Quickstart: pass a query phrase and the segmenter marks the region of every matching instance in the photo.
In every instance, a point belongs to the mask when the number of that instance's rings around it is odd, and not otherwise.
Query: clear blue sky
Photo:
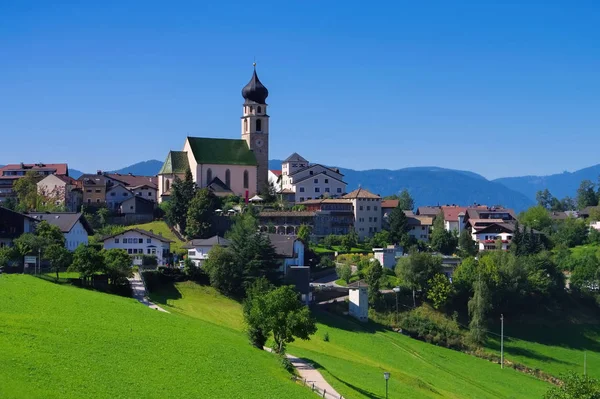
[[[0,164],[19,162],[68,162],[72,168],[88,171],[114,169],[147,159],[164,159],[169,149],[181,150],[186,135],[235,138],[240,137],[241,88],[249,81],[255,56],[260,78],[270,91],[271,158],[283,158],[296,151],[311,161],[359,169],[435,166],[471,170],[489,178],[529,174],[545,174],[573,170],[600,162],[600,4],[596,1],[546,1],[509,5],[494,2],[422,1],[358,2],[298,1],[102,1],[38,2],[0,0]]]

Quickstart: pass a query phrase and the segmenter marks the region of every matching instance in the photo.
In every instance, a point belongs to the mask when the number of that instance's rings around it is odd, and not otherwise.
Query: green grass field
[[[319,331],[310,341],[298,341],[290,345],[289,353],[309,359],[318,366],[325,377],[345,398],[385,398],[384,371],[392,372],[389,398],[541,398],[551,385],[511,369],[501,370],[498,365],[458,352],[430,345],[381,328],[374,324],[364,325],[347,318],[324,312],[317,312]],[[215,293],[212,288],[202,287],[190,282],[176,284],[150,296],[155,301],[164,305],[167,310],[197,318],[240,331],[244,328],[241,307],[238,303]],[[330,341],[324,342],[323,337],[327,331]]]
[[[149,231],[152,230],[156,234],[161,234],[165,237],[175,242],[171,244],[171,252],[186,252],[181,247],[186,243],[178,239],[176,235],[172,232],[164,221],[154,221],[149,223],[127,226],[127,228],[137,228]]]
[[[341,246],[333,246],[332,249],[327,248],[321,245],[316,245],[310,247],[315,253],[320,254],[334,254],[337,250],[338,254],[341,254],[348,253],[344,250],[343,250]],[[364,253],[368,253],[371,251],[364,248],[353,247],[349,253],[363,254]]]
[[[272,354],[253,349],[241,332],[191,317],[154,311],[131,299],[51,283],[31,276],[13,275],[0,275],[0,398],[268,398],[313,398],[313,394],[305,388],[291,382],[289,377]]]

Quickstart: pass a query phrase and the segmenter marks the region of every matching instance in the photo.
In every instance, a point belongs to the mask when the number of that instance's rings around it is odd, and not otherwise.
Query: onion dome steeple
[[[253,63],[254,71],[251,79],[247,85],[242,89],[242,95],[246,102],[254,102],[260,104],[265,104],[266,99],[268,96],[268,91],[266,87],[261,83],[257,75],[256,70],[256,63]]]

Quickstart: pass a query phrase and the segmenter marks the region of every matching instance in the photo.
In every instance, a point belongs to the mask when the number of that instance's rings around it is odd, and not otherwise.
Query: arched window
[[[248,130],[248,120],[246,119],[244,119],[244,132],[247,132]]]
[[[207,185],[211,183],[212,181],[212,170],[209,168],[208,168],[206,173],[207,175],[207,181],[206,183]]]
[[[262,111],[262,110],[261,106],[258,106],[257,109],[257,113],[259,113],[259,115]]]
[[[170,187],[170,182],[167,178],[167,180],[165,180],[165,190],[166,192],[169,191]]]
[[[257,119],[256,122],[256,131],[262,131],[262,123],[261,119]]]
[[[254,107],[252,106],[250,106],[250,113],[254,113]]]
[[[243,176],[243,185],[246,190],[249,186],[249,175],[247,170],[245,170]]]
[[[231,188],[230,185],[231,185],[230,176],[230,171],[228,168],[225,173],[225,178],[227,187]]]

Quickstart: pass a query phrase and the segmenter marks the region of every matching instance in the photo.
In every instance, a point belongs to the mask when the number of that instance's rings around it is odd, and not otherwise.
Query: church
[[[209,187],[217,196],[237,195],[248,199],[266,188],[268,181],[269,118],[266,101],[269,94],[267,88],[259,81],[255,63],[253,74],[249,82],[242,90],[243,104],[241,122],[241,139],[231,139],[196,137],[187,137],[181,151],[170,151],[158,175],[158,190],[159,202],[169,199],[173,182],[176,176],[182,179],[189,168],[197,187]]]

